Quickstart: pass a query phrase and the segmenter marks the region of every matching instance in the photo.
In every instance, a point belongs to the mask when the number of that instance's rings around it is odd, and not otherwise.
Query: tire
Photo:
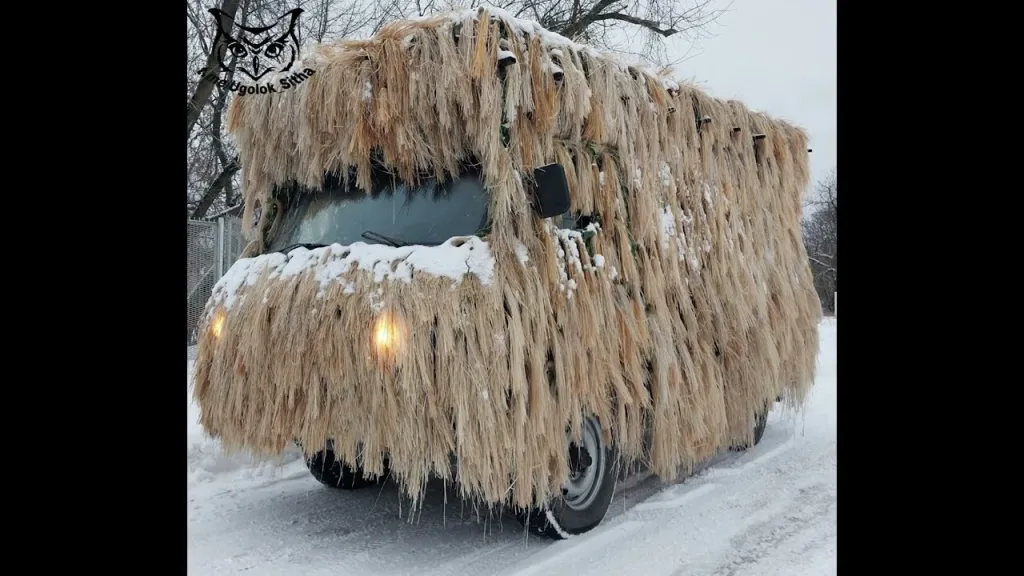
[[[767,418],[770,409],[770,405],[766,404],[764,408],[755,415],[755,422],[753,440],[753,446],[758,445],[762,439],[766,428]],[[749,449],[751,445],[737,445],[732,447],[732,450],[737,451],[743,451]]]
[[[753,442],[755,446],[759,444],[763,437],[766,428],[767,418],[769,410],[767,405],[764,410],[757,414],[755,423],[754,436]]]
[[[335,459],[334,451],[328,449],[319,451],[306,461],[307,466],[314,478],[322,484],[332,488],[348,490],[353,490],[377,484],[379,480],[375,481],[370,481],[364,478],[361,469],[355,469]],[[387,474],[387,467],[385,462],[385,478]]]
[[[602,522],[609,508],[614,494],[618,473],[618,453],[614,446],[606,445],[602,439],[600,425],[595,418],[588,418],[583,425],[583,450],[570,443],[570,464],[575,470],[569,482],[563,486],[562,494],[551,499],[543,507],[517,511],[516,516],[526,529],[549,539],[561,540],[590,531]]]

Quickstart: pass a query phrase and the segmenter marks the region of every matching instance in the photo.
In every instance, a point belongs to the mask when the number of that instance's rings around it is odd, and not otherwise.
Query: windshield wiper
[[[314,243],[297,243],[288,246],[278,251],[279,252],[287,255],[291,251],[297,248],[306,248],[307,250],[311,250],[327,246],[326,244]]]
[[[361,236],[366,239],[372,240],[381,241],[394,247],[402,247],[407,245],[407,243],[401,240],[382,235],[372,231],[367,230],[362,233]]]

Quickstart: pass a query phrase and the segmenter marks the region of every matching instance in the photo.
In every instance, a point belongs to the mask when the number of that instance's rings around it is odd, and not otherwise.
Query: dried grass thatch
[[[333,437],[338,457],[380,474],[383,452],[389,453],[391,473],[414,499],[430,473],[452,479],[451,454],[458,458],[458,479],[465,495],[491,503],[531,504],[557,490],[567,475],[566,427],[577,433],[584,415],[597,415],[626,460],[644,460],[665,480],[730,444],[750,441],[756,408],[780,395],[799,405],[813,381],[820,311],[799,229],[801,198],[809,179],[806,137],[801,129],[619,61],[496,10],[393,23],[370,40],[323,45],[305,63],[316,73],[294,90],[235,99],[229,123],[242,157],[248,224],[258,203],[267,204],[276,185],[292,181],[318,187],[325,172],[355,168],[360,188],[369,183],[373,153],[406,180],[426,171],[443,175],[468,156],[480,160],[491,195],[492,230],[484,239],[456,239],[443,247],[384,248],[370,261],[362,244],[255,256],[238,261],[219,283],[211,299],[199,344],[195,390],[203,426],[227,447],[274,455],[295,439],[310,449]],[[532,213],[522,178],[551,161],[563,163],[569,176],[574,211],[600,217],[588,233],[562,230]],[[476,274],[447,278],[417,264],[417,254],[443,249],[461,250]],[[403,335],[402,346],[386,356],[374,351],[370,333],[382,317]],[[495,62],[512,54],[517,61],[500,76]]]

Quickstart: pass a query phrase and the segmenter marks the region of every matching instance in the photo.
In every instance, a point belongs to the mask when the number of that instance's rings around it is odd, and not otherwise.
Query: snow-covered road
[[[718,456],[701,472],[679,484],[667,487],[654,478],[622,485],[603,524],[588,534],[559,543],[526,535],[514,517],[481,518],[440,482],[431,482],[422,512],[410,522],[394,485],[349,492],[327,489],[312,478],[294,451],[286,455],[282,465],[252,464],[240,458],[226,459],[196,424],[197,412],[189,401],[188,512],[188,570],[192,574],[413,575],[499,575],[568,574],[668,576],[701,575],[815,575],[836,573],[837,468],[836,435],[836,319],[822,321],[818,376],[806,409],[800,414],[784,414],[779,406],[771,413],[762,443],[747,453]]]

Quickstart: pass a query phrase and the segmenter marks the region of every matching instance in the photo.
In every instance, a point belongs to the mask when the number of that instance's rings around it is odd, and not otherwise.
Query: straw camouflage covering
[[[479,161],[490,196],[491,230],[482,238],[456,238],[439,247],[340,246],[261,255],[262,247],[235,264],[214,290],[201,333],[194,390],[204,427],[228,448],[274,456],[296,439],[310,452],[331,438],[339,459],[362,464],[370,475],[383,473],[382,452],[388,452],[390,473],[413,499],[418,498],[430,473],[453,480],[452,454],[464,496],[525,506],[555,494],[568,475],[567,427],[576,438],[584,416],[596,415],[625,460],[643,460],[666,481],[722,448],[751,440],[755,411],[781,394],[793,405],[801,404],[813,380],[820,308],[800,234],[801,198],[809,180],[806,136],[800,129],[599,53],[497,9],[392,23],[370,40],[321,45],[305,61],[316,73],[293,91],[235,98],[228,121],[243,160],[246,221],[261,243],[271,210],[261,210],[259,226],[252,226],[256,205],[269,206],[275,186],[292,181],[320,187],[324,172],[355,170],[357,187],[368,190],[374,157],[409,182],[428,172],[443,178],[468,159]],[[566,167],[574,212],[595,218],[586,230],[565,230],[531,211],[528,178],[533,168],[556,162]],[[386,355],[373,347],[371,333],[382,317],[400,337]],[[437,272],[428,265],[443,250],[457,258],[463,273]]]

